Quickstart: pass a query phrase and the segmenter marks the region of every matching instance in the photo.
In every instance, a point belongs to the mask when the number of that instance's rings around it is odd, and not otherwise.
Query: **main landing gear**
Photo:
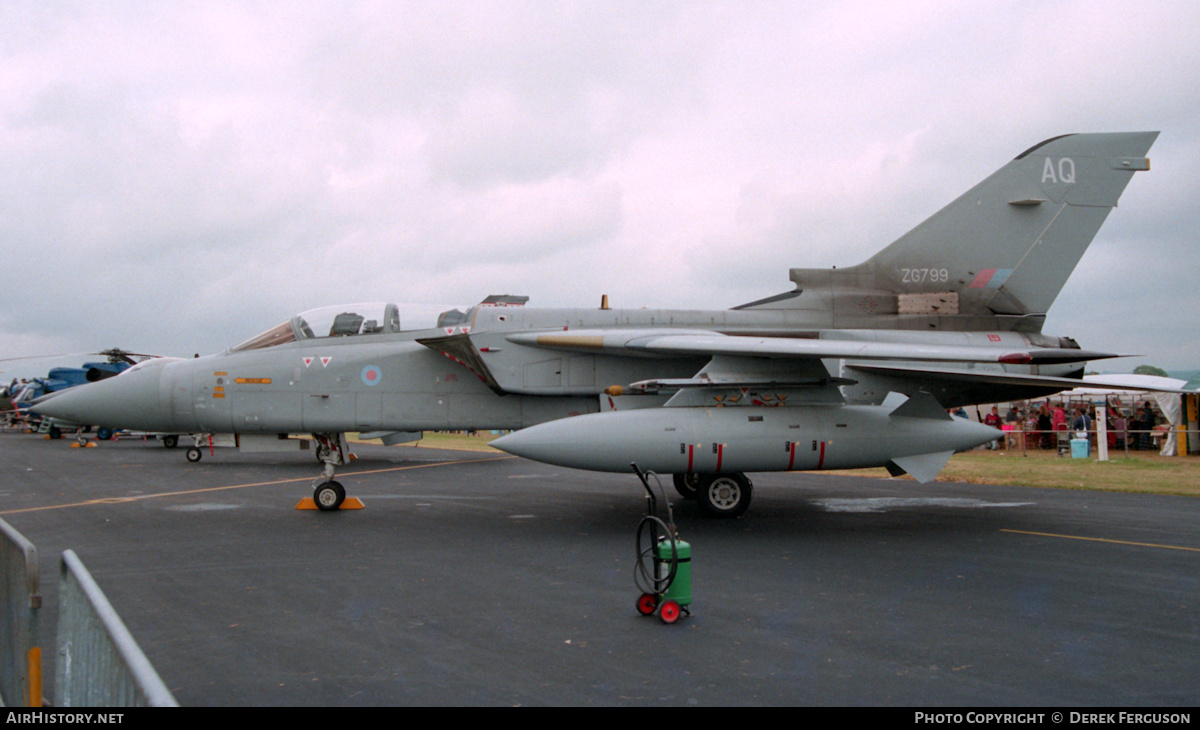
[[[747,511],[752,498],[752,482],[742,473],[715,474],[709,473],[675,473],[673,477],[674,485],[678,493],[685,498],[697,501],[702,510],[711,517],[722,518],[737,518]]]
[[[337,466],[345,465],[348,461],[348,447],[343,433],[314,433],[313,437],[317,445],[316,456],[324,465],[322,475],[313,481],[313,500],[319,510],[330,511],[339,509],[346,497],[345,488],[333,478]]]

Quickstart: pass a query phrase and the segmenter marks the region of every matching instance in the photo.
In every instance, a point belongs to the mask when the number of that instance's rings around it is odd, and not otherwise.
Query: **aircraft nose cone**
[[[530,440],[526,435],[523,436],[521,431],[517,431],[500,437],[490,442],[490,445],[501,450],[514,455],[531,458],[529,451],[531,445]]]
[[[31,410],[37,414],[79,425],[154,430],[154,425],[161,426],[159,383],[164,363],[151,362],[140,368],[128,371],[119,376],[79,386],[57,393],[54,397],[34,405]]]
[[[573,460],[565,457],[577,452],[570,434],[563,432],[570,431],[570,422],[556,422],[556,428],[551,428],[535,426],[508,434],[492,441],[489,445],[513,455],[546,463],[568,466],[578,466]]]

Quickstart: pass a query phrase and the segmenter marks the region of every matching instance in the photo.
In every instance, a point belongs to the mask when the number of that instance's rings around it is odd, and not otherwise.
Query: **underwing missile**
[[[1002,436],[996,429],[964,419],[951,417],[931,397],[908,399],[900,407],[832,405],[769,407],[656,408],[591,414],[542,424],[506,435],[492,442],[493,446],[512,454],[555,465],[598,471],[627,472],[631,462],[660,473],[722,473],[887,467],[895,473],[908,472],[921,482],[931,481],[953,453],[990,442]]]

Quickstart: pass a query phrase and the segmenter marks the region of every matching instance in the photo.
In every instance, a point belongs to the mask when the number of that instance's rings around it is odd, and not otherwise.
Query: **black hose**
[[[659,595],[665,593],[675,579],[678,565],[678,551],[676,538],[673,530],[657,516],[646,515],[639,524],[636,536],[637,559],[635,563],[634,578],[636,586],[644,593]],[[668,574],[663,578],[657,577],[657,569],[652,572],[647,569],[647,564],[655,568],[657,564],[656,546],[663,539],[669,539],[671,546]],[[652,525],[655,529],[649,531],[649,545],[643,549],[643,536]],[[665,538],[660,538],[660,534],[665,535]]]

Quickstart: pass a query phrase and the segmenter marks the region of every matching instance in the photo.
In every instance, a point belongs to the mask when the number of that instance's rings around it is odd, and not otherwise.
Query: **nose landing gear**
[[[322,475],[312,482],[313,491],[312,504],[320,511],[333,511],[341,509],[360,509],[364,506],[361,501],[355,498],[347,499],[345,489],[341,483],[333,479],[337,467],[349,462],[349,449],[343,433],[314,433],[313,437],[317,445],[316,452],[317,459],[323,463]],[[307,507],[306,500],[301,502],[298,508]]]

